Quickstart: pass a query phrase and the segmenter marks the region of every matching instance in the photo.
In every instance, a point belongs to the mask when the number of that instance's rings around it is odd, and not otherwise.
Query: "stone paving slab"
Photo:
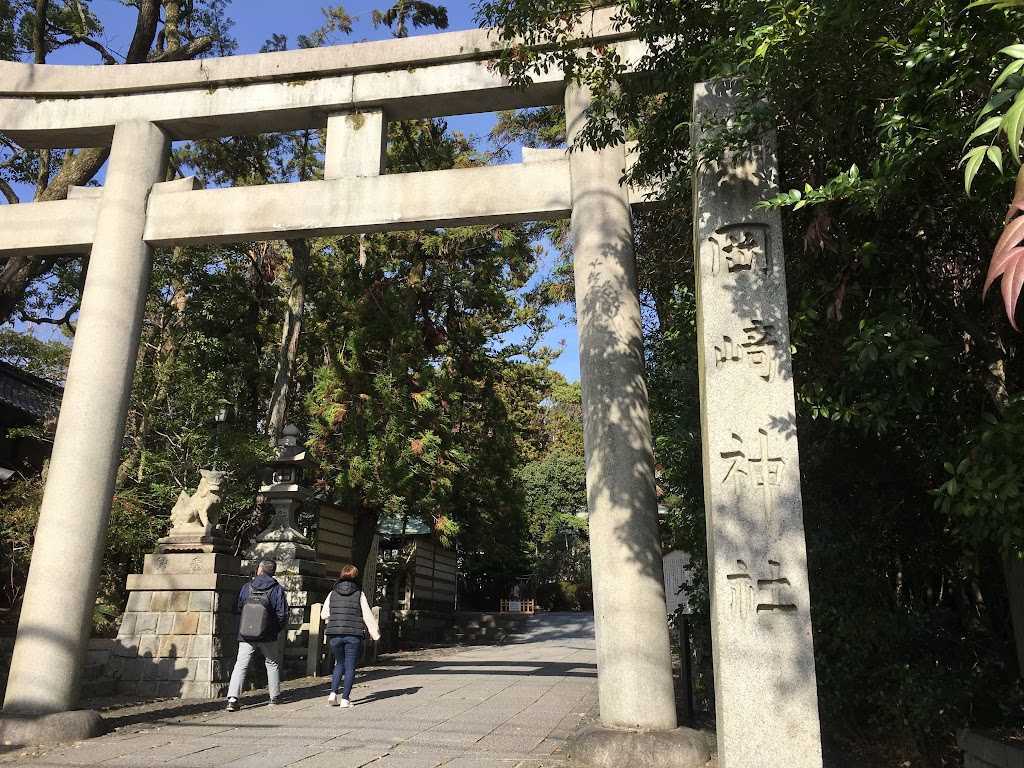
[[[0,756],[0,764],[14,763],[35,768],[142,768],[149,765],[182,768],[328,768],[565,768],[560,748],[596,704],[596,674],[592,617],[578,614],[551,614],[535,618],[524,638],[501,646],[444,649],[396,655],[387,662],[360,672],[349,710],[326,706],[329,683],[317,677],[287,683],[282,705],[267,707],[265,693],[244,697],[241,712],[227,713],[220,702],[167,701],[132,708],[118,707],[103,710],[104,716],[121,727],[102,738],[49,750]]]

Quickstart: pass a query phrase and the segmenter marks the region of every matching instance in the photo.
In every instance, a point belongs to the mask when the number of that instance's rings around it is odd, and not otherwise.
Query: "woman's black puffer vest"
[[[362,636],[364,632],[364,626],[361,607],[361,591],[359,585],[355,582],[348,579],[337,582],[330,596],[330,614],[325,629],[325,635],[355,635]]]

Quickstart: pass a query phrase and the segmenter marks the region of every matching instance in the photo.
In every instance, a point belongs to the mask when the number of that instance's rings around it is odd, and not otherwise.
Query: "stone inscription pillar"
[[[604,726],[666,730],[676,727],[661,549],[658,532],[653,453],[644,370],[643,345],[629,205],[626,190],[618,183],[626,163],[623,145],[598,151],[573,151],[570,155],[572,206],[571,220],[584,421],[587,482],[601,718]],[[569,144],[584,125],[590,93],[570,83],[565,94]]]
[[[819,768],[822,764],[804,536],[784,260],[779,213],[755,209],[755,204],[777,192],[774,138],[769,136],[750,152],[701,162],[694,178],[694,205],[700,390],[719,762],[722,768]],[[733,112],[734,101],[725,84],[701,83],[694,90],[693,147]]]
[[[116,125],[79,317],[40,515],[4,704],[5,712],[55,712],[73,708],[77,703],[79,674],[88,640],[117,465],[119,461],[151,266],[151,250],[142,239],[151,185],[164,179],[169,143],[161,130],[148,122],[134,121]]]

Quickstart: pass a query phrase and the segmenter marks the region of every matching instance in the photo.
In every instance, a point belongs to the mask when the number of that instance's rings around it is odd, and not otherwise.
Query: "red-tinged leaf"
[[[1015,212],[1024,212],[1024,197],[1021,197],[1014,200],[1011,204],[1007,212],[1005,219],[1005,223],[1008,223],[1014,216]]]
[[[988,292],[995,280],[1004,275],[1011,269],[1018,259],[1024,257],[1024,247],[1017,247],[1001,251],[998,255],[994,254],[990,262],[983,289],[983,299],[986,297]]]
[[[1015,247],[1003,251],[998,255],[993,255],[986,278],[983,290],[983,300],[987,295],[987,293],[996,279],[1002,276],[1006,279],[1005,275],[1011,270],[1016,263],[1024,257],[1024,247]]]
[[[1021,290],[1024,285],[1024,260],[1016,259],[1008,270],[1003,274],[1001,287],[1005,310],[1013,328],[1019,332],[1019,328],[1016,321],[1015,313],[1016,305],[1021,294]]]
[[[1008,223],[1000,237],[994,249],[993,258],[997,258],[1000,252],[1013,247],[1019,243],[1024,235],[1024,216],[1018,216]]]

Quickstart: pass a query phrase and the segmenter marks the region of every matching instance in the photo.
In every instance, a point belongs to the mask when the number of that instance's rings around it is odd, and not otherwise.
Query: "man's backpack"
[[[274,586],[264,590],[253,589],[250,584],[250,592],[242,608],[239,629],[239,638],[247,640],[260,640],[267,633],[271,626],[271,617],[270,594]]]

